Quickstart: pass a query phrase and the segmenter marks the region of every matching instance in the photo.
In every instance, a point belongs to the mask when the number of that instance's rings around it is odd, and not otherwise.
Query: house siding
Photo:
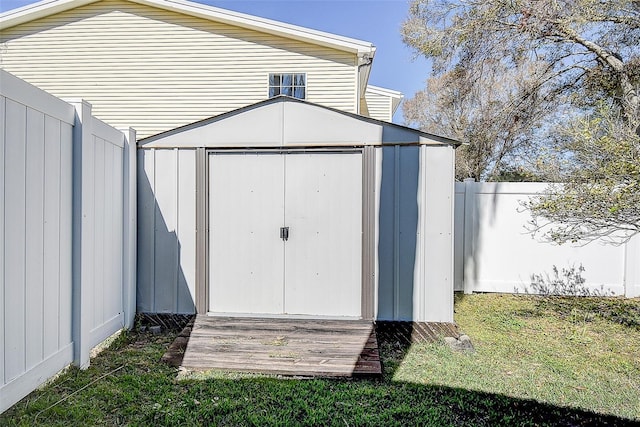
[[[366,110],[368,116],[375,119],[391,122],[393,117],[392,104],[392,99],[391,97],[371,92],[366,90],[365,95]]]
[[[106,0],[13,27],[2,31],[2,68],[61,98],[83,98],[93,104],[93,111],[96,116],[116,127],[133,126],[141,138],[257,102],[268,97],[268,73],[302,72],[307,74],[307,101],[351,112],[357,113],[357,55],[346,52],[128,2]]]

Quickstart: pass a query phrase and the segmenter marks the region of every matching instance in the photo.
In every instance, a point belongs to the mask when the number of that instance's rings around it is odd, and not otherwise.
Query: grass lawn
[[[407,348],[395,343],[380,343],[385,372],[382,379],[336,380],[283,379],[274,377],[216,373],[176,380],[177,370],[158,361],[175,334],[152,335],[132,332],[121,335],[109,348],[98,355],[86,371],[71,369],[49,385],[31,394],[0,417],[0,425],[258,425],[365,425],[380,426],[403,425],[640,425],[640,300],[581,298],[560,298],[477,294],[456,297],[456,323],[471,337],[477,351],[473,354],[454,353],[442,344],[419,344]]]

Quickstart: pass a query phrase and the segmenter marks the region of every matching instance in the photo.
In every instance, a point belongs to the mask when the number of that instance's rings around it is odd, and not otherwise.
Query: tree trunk
[[[634,128],[640,124],[640,98],[635,87],[631,81],[627,73],[623,72],[619,74],[619,82],[622,93],[622,104],[625,117]]]

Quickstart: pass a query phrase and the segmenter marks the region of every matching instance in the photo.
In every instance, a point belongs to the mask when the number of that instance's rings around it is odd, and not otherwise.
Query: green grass
[[[34,392],[0,417],[0,425],[326,425],[346,426],[359,425],[617,425],[640,424],[640,300],[486,295],[456,297],[456,320],[463,331],[470,335],[476,348],[475,354],[453,353],[442,344],[422,344],[404,348],[396,343],[381,343],[385,374],[380,380],[304,380],[240,374],[214,373],[177,379],[177,370],[158,361],[174,336],[170,333],[158,336],[126,332],[94,359],[89,370],[81,371],[73,368],[42,389]]]

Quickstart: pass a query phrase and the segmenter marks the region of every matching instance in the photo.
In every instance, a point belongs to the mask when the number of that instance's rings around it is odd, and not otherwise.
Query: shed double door
[[[218,314],[342,316],[361,317],[362,159],[360,152],[312,152],[296,153],[244,152],[240,153],[211,153],[209,160],[209,312]]]

